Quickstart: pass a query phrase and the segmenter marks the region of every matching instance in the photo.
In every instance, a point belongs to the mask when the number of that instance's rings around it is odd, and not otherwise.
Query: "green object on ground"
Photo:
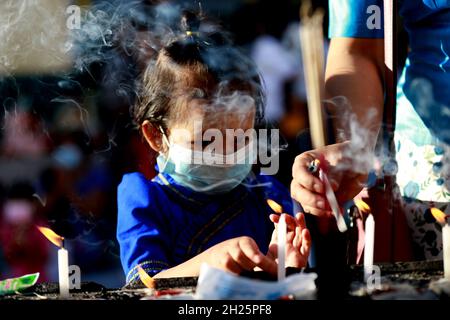
[[[27,288],[32,286],[36,283],[38,279],[40,274],[38,273],[33,273],[35,274],[30,274],[15,278],[8,279],[0,281],[0,296],[2,295],[13,294],[19,291]]]

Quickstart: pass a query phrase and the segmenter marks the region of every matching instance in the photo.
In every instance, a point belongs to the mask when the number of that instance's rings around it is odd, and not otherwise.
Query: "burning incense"
[[[443,261],[444,267],[444,275],[445,279],[450,280],[450,224],[448,219],[450,215],[446,215],[445,213],[440,210],[436,208],[430,208],[431,212],[435,219],[441,224],[442,228]]]
[[[367,217],[365,223],[365,235],[364,258],[364,280],[367,284],[368,279],[373,273],[374,248],[375,232],[375,221],[368,204],[361,200],[355,200],[355,204],[361,212],[367,214]]]
[[[319,178],[323,183],[325,187],[325,195],[328,202],[331,208],[333,215],[335,218],[339,232],[343,232],[347,231],[347,226],[344,219],[343,215],[341,213],[340,207],[328,178],[327,174],[324,172],[326,171],[321,161],[315,158],[308,167],[308,170],[313,173],[319,172]]]
[[[324,84],[324,58],[323,35],[322,26],[324,14],[323,10],[317,10],[312,12],[311,1],[305,1],[300,9],[301,24],[300,33],[300,41],[301,45],[307,96],[310,131],[313,148],[318,148],[327,144],[326,133],[326,128],[324,125],[324,117],[322,105],[323,90]]]
[[[51,242],[55,245],[60,248],[58,251],[58,268],[59,282],[60,296],[63,298],[67,298],[69,295],[69,274],[68,251],[64,247],[64,238],[56,234],[55,232],[48,228],[38,226],[39,231]]]
[[[268,199],[267,202],[268,204],[275,213],[280,214],[280,217],[277,228],[277,241],[278,271],[278,281],[284,280],[286,275],[285,272],[285,266],[286,246],[286,242],[287,226],[285,216],[283,216],[283,210],[281,205],[270,199]]]

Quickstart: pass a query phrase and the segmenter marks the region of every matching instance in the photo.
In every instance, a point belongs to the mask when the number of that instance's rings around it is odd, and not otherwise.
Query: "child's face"
[[[254,103],[241,105],[227,106],[220,106],[208,105],[208,102],[202,99],[194,99],[188,102],[188,111],[184,113],[185,119],[178,119],[169,124],[169,138],[170,142],[198,151],[202,151],[216,139],[217,135],[220,135],[222,139],[223,154],[234,152],[249,141],[237,141],[240,139],[245,139],[245,137],[240,138],[236,138],[232,135],[227,135],[227,129],[247,131],[254,128],[255,114],[256,111]]]

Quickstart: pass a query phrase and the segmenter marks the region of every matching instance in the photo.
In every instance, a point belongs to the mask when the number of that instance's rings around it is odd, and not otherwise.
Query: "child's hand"
[[[201,254],[203,261],[212,266],[218,268],[237,274],[239,274],[244,271],[253,271],[257,267],[271,274],[276,275],[277,271],[277,266],[275,260],[263,254],[259,249],[257,244],[252,238],[244,236],[228,240],[220,243],[210,248]]]
[[[306,267],[311,245],[311,239],[310,234],[306,226],[304,215],[298,212],[295,218],[289,215],[285,214],[287,228],[286,243],[286,267],[290,267],[301,268]],[[271,259],[277,259],[277,226],[281,215],[271,214],[269,219],[274,223],[275,229],[272,234],[272,238],[267,256]]]

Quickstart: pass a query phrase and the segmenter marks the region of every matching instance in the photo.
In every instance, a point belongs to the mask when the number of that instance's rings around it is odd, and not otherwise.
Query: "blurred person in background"
[[[0,226],[0,247],[7,270],[1,270],[1,278],[16,277],[31,273],[40,272],[39,282],[47,280],[46,267],[49,255],[49,242],[42,235],[36,227],[36,225],[41,225],[45,222],[40,211],[38,201],[34,196],[34,190],[28,183],[17,183],[11,187],[1,207]]]
[[[282,10],[267,1],[263,1],[256,7],[255,14],[257,18],[256,26],[257,36],[252,45],[251,53],[251,57],[255,62],[260,72],[263,79],[266,91],[266,104],[265,117],[267,121],[274,124],[278,124],[286,113],[285,86],[287,82],[292,80],[297,76],[299,71],[295,60],[285,47],[282,44],[280,40],[287,23],[276,15],[273,10]]]
[[[27,181],[30,183],[34,183],[42,171],[48,164],[47,154],[50,148],[50,141],[42,122],[36,115],[31,112],[25,110],[25,108],[18,107],[5,114],[3,125],[3,137],[0,143],[0,182],[6,185],[10,185],[19,181]]]

